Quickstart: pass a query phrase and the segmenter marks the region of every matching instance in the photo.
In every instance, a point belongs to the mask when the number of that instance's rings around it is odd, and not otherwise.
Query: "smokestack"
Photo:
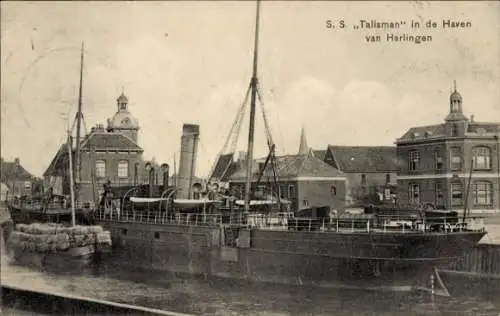
[[[192,191],[193,179],[195,174],[195,170],[199,137],[200,132],[199,129],[199,125],[193,124],[183,124],[183,133],[181,139],[181,148],[179,170],[178,192],[180,198],[189,199],[192,197]]]

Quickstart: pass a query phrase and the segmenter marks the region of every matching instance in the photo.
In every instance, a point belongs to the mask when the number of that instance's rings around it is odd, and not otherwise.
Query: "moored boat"
[[[74,268],[88,265],[98,259],[101,254],[109,252],[111,245],[110,233],[105,231],[99,226],[78,226],[66,227],[61,224],[49,223],[33,223],[29,225],[21,224],[17,224],[15,230],[11,233],[7,242],[7,249],[11,253],[15,263],[23,265],[33,266],[47,270],[60,270],[66,267]]]

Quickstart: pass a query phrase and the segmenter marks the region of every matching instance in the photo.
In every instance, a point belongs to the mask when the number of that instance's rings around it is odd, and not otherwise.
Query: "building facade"
[[[143,150],[138,144],[138,139],[137,135],[139,128],[138,122],[128,110],[128,98],[122,93],[117,99],[117,111],[112,119],[108,119],[107,129],[102,125],[98,125],[92,128],[90,132],[82,138],[80,148],[80,179],[76,179],[78,186],[78,199],[82,201],[96,201],[99,197],[103,190],[103,184],[109,181],[113,186],[128,186],[148,179],[148,174],[142,156]],[[69,160],[68,144],[63,144],[44,173],[44,188],[52,188],[54,194],[70,195]],[[73,162],[76,153],[73,148]]]
[[[337,210],[344,210],[346,195],[345,177],[341,172],[327,164],[310,154],[301,154],[276,157],[275,163],[276,181],[274,183],[274,173],[269,163],[264,169],[265,158],[255,160],[252,166],[252,177],[251,184],[253,190],[264,195],[271,195],[275,196],[279,194],[280,198],[290,201],[292,210],[297,210],[314,207],[328,206],[332,209]],[[242,162],[239,169],[229,177],[229,186],[231,194],[242,199],[244,198],[246,173],[246,164]],[[262,173],[261,181],[257,182],[260,173]]]
[[[25,169],[21,164],[19,158],[15,158],[14,161],[5,161],[2,157],[0,167],[0,183],[4,183],[4,190],[8,189],[9,194],[18,195],[30,195],[39,189],[37,187],[39,183],[38,179]],[[3,198],[5,199],[5,195]]]
[[[396,177],[399,170],[396,147],[380,146],[336,146],[328,145],[327,150],[315,150],[314,155],[328,164],[342,172],[346,176],[347,194],[347,205],[352,205],[376,202],[382,200],[392,200],[396,191],[395,187],[397,183]]]
[[[449,209],[460,210],[469,209],[478,211],[483,210],[498,210],[500,197],[500,123],[475,122],[473,118],[469,119],[463,114],[462,96],[455,89],[449,98],[449,113],[442,124],[426,126],[412,127],[396,141],[401,168],[398,177],[398,195],[400,204],[421,205],[430,204],[439,209]]]

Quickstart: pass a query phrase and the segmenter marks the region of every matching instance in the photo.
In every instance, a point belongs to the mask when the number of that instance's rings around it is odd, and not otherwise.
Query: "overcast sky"
[[[74,118],[78,96],[79,48],[83,39],[86,48],[84,73],[83,108],[87,129],[113,115],[116,110],[116,99],[123,87],[130,101],[130,109],[141,125],[139,140],[147,159],[155,157],[157,162],[173,163],[174,152],[178,157],[182,123],[197,123],[201,124],[201,141],[198,160],[198,175],[206,174],[222,146],[245,94],[251,75],[255,12],[255,2],[176,2],[145,3],[33,2],[2,2],[1,155],[8,160],[19,157],[23,166],[36,175],[42,174],[65,137],[67,112]],[[448,99],[453,79],[463,97],[465,115],[474,114],[477,121],[500,121],[500,35],[500,7],[498,2],[367,2],[363,3],[331,2],[264,2],[261,7],[261,28],[259,74],[265,104],[279,155],[298,151],[301,125],[305,127],[309,145],[320,150],[329,145],[390,145],[411,126],[441,123],[448,111]],[[386,36],[387,31],[351,29],[361,19],[387,21],[426,21],[431,19],[441,24],[443,19],[470,21],[473,27],[464,29],[410,30],[407,26],[390,32],[395,34],[432,35],[432,43],[366,43],[364,36],[370,34]],[[264,131],[261,117],[258,111],[256,143],[256,156],[265,155]],[[348,28],[341,30],[326,29],[326,19],[338,20],[343,18]],[[244,125],[237,148],[246,148],[246,127]]]

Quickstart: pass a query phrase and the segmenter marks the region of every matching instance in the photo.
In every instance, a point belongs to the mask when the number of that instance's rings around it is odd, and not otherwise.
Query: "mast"
[[[245,197],[245,212],[248,212],[250,208],[250,194],[251,188],[252,166],[254,143],[255,114],[257,87],[258,80],[257,77],[258,53],[259,27],[260,1],[258,0],[257,3],[256,16],[255,39],[254,45],[253,66],[253,74],[251,80],[251,91],[250,110],[249,131],[248,137],[247,158],[247,170],[246,174]]]
[[[76,151],[75,149],[76,154],[75,171],[76,169],[75,176],[75,182],[78,183],[80,182],[81,163],[80,154],[80,140],[81,120],[83,115],[82,112],[82,98],[83,78],[83,74],[84,52],[84,44],[82,40],[81,55],[80,74],[79,89],[78,108],[76,116]]]
[[[72,151],[72,145],[71,132],[68,128],[68,139],[67,143],[69,159],[69,166],[70,186],[71,206],[72,224],[73,228],[76,224],[75,207],[75,201],[74,180],[73,176]]]

